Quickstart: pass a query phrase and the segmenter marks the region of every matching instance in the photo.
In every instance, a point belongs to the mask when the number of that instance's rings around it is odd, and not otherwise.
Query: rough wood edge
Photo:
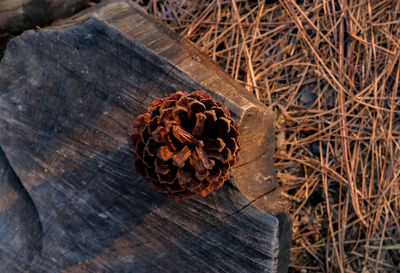
[[[38,212],[34,203],[26,189],[22,184],[1,147],[0,148],[0,231],[0,272],[8,272],[13,270],[15,264],[19,264],[20,270],[29,270],[26,261],[31,262],[40,248],[41,240],[37,240],[42,232],[42,227],[39,218]],[[18,253],[17,257],[14,253]]]

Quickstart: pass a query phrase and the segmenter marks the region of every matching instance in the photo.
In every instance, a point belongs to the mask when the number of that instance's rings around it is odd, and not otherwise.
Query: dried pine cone
[[[170,197],[176,200],[196,195],[206,196],[215,189],[220,188],[229,177],[231,169],[239,161],[238,124],[231,118],[229,109],[220,102],[214,101],[206,91],[202,90],[190,93],[179,91],[166,98],[154,100],[147,113],[140,115],[134,123],[134,129],[130,144],[137,154],[136,167],[138,173],[146,177],[157,190],[167,193]]]

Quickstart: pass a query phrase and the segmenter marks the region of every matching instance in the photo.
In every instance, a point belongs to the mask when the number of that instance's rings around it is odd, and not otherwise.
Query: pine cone
[[[153,101],[146,114],[139,115],[134,124],[134,129],[131,138],[131,145],[136,153],[136,158],[135,166],[138,173],[147,178],[155,189],[168,194],[171,198],[176,200],[197,195],[205,196],[215,189],[220,188],[229,177],[231,169],[239,161],[238,125],[230,115],[229,109],[220,102],[214,101],[206,91],[200,90],[190,93],[180,91],[173,93],[169,97]]]

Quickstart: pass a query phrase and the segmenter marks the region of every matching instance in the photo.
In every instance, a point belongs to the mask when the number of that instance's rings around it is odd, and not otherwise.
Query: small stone
[[[305,107],[309,107],[314,103],[317,98],[317,95],[313,93],[313,87],[309,85],[307,85],[302,89],[299,101],[300,101],[300,104]]]
[[[320,141],[317,141],[310,144],[310,150],[314,156],[320,157],[321,153],[319,142]],[[327,144],[326,141],[322,141],[321,144],[322,151],[322,155],[325,155],[326,153]]]

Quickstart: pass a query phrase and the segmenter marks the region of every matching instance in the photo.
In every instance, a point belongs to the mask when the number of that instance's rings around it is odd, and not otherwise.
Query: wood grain
[[[13,169],[28,193],[40,221],[40,246],[33,248],[29,272],[281,272],[287,271],[290,236],[290,222],[280,198],[272,162],[274,146],[274,116],[271,111],[257,102],[202,55],[147,16],[137,7],[126,1],[109,1],[44,31],[29,31],[11,41],[0,64],[0,143]],[[127,144],[134,117],[144,112],[153,99],[181,90],[205,89],[228,106],[240,125],[243,160],[226,185],[206,198],[197,198],[175,203],[162,194],[149,189],[134,171],[132,153]],[[5,212],[17,204],[10,200]],[[14,267],[13,272],[26,272]]]

